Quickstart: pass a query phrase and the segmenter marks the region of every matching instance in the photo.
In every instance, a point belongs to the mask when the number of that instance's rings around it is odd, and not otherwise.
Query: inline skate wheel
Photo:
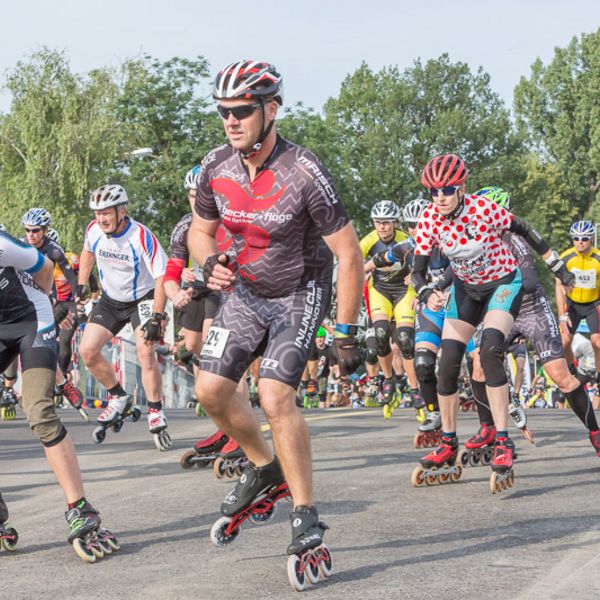
[[[424,470],[422,466],[417,466],[412,473],[411,480],[413,487],[422,487],[426,485],[425,480],[423,476]]]
[[[158,450],[162,452],[168,450],[172,445],[172,441],[170,436],[166,429],[165,429],[157,433],[153,434],[154,443]]]
[[[475,453],[473,453],[469,458],[469,463],[471,466],[475,466],[479,465],[480,461],[480,455]]]
[[[305,569],[305,573],[309,580],[313,584],[317,584],[320,578],[321,573],[318,562],[318,554],[314,553],[314,551],[309,550]]]
[[[326,544],[322,544],[318,550],[320,554],[321,559],[319,563],[319,567],[321,571],[322,576],[326,578],[331,576],[332,572],[332,557],[329,548]]]
[[[384,419],[390,419],[392,415],[392,412],[388,404],[384,404],[383,409],[383,415]]]
[[[232,520],[232,518],[223,516],[216,521],[211,528],[210,537],[212,542],[216,545],[221,547],[232,543],[239,534],[240,530],[239,528],[233,531],[230,535],[226,535],[226,530],[229,524]]]
[[[249,518],[253,524],[258,525],[262,525],[266,523],[276,514],[278,505],[274,504],[263,512],[256,512],[251,514]]]
[[[118,434],[121,430],[123,426],[123,422],[118,417],[113,423],[112,427],[114,432]]]
[[[306,578],[300,557],[294,554],[288,557],[287,568],[288,578],[293,589],[300,592],[304,590],[306,586]]]
[[[234,466],[226,466],[224,470],[226,477],[231,479],[235,477],[236,473],[236,467]]]
[[[492,448],[489,448],[482,454],[481,459],[481,463],[486,466],[490,465],[493,457],[493,452]]]
[[[75,538],[72,543],[74,549],[76,553],[80,558],[86,562],[91,563],[95,563],[97,559],[96,555],[91,549],[88,545],[85,540],[79,538]]]
[[[239,465],[235,467],[235,475],[239,477],[242,475],[244,468],[242,465]]]
[[[450,474],[450,479],[453,481],[458,481],[460,478],[462,474],[462,467],[459,465],[455,465],[456,467],[456,471]]]
[[[413,439],[413,447],[416,449],[422,449],[423,447],[423,435],[421,432],[417,432],[419,433],[416,433]]]
[[[195,458],[196,454],[195,450],[189,450],[181,455],[179,462],[182,469],[187,470],[193,467],[194,463],[190,462],[190,459]]]
[[[98,533],[98,538],[101,542],[103,547],[108,546],[112,552],[119,550],[120,546],[116,537],[109,531],[104,529],[100,529]]]
[[[101,443],[105,440],[106,436],[106,430],[103,426],[99,426],[94,429],[93,434],[93,440],[96,444],[100,444]]]
[[[130,415],[132,422],[138,422],[141,417],[142,413],[139,407],[135,406],[132,410]]]
[[[15,551],[18,542],[19,536],[16,530],[13,527],[6,529],[6,534],[12,539],[8,539],[8,537],[2,538],[0,541],[0,547],[6,551],[10,552]]]
[[[224,460],[222,457],[218,457],[214,462],[213,465],[213,469],[214,475],[216,479],[222,479],[225,475]]]
[[[466,467],[469,463],[469,454],[467,450],[465,449],[461,449],[458,453],[457,457],[457,461],[461,466]]]

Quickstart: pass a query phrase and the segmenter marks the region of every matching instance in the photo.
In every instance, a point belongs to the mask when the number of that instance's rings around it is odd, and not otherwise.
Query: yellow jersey
[[[564,262],[567,270],[575,275],[576,280],[573,288],[567,291],[567,296],[573,301],[579,303],[588,303],[596,301],[600,296],[600,251],[594,247],[586,254],[581,254],[573,246],[561,254],[561,258]]]

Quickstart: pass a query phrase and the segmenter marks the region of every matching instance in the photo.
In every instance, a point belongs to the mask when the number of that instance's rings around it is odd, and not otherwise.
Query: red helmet
[[[424,187],[429,188],[441,188],[446,186],[461,185],[466,181],[468,175],[468,171],[465,164],[461,158],[454,154],[444,154],[446,155],[437,156],[429,160],[422,172],[421,181]]]
[[[283,103],[283,81],[275,66],[266,62],[247,60],[233,62],[222,69],[215,78],[213,89],[213,96],[214,100],[227,99],[253,99],[274,98],[281,106]]]

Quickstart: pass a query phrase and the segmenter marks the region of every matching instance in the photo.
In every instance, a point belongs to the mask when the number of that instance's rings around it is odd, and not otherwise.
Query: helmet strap
[[[268,126],[265,128],[266,115],[265,114],[265,107],[264,100],[260,99],[262,119],[262,132],[259,136],[256,142],[251,146],[250,150],[240,150],[239,152],[243,159],[249,159],[257,155],[260,151],[262,147],[262,144],[266,138],[269,134],[274,124],[274,120],[270,122]]]
[[[110,233],[104,234],[109,238],[116,234],[116,232],[120,229],[121,225],[126,217],[126,214],[123,218],[119,219],[118,216],[119,207],[122,205],[117,205],[113,208],[115,208],[115,215],[117,218],[117,222],[112,232]]]

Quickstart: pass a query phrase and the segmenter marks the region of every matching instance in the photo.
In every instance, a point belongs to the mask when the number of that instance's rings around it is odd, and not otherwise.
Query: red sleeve
[[[185,266],[185,262],[183,259],[173,258],[169,258],[167,262],[166,270],[164,276],[164,282],[169,281],[173,281],[180,285],[181,275],[183,270]]]

